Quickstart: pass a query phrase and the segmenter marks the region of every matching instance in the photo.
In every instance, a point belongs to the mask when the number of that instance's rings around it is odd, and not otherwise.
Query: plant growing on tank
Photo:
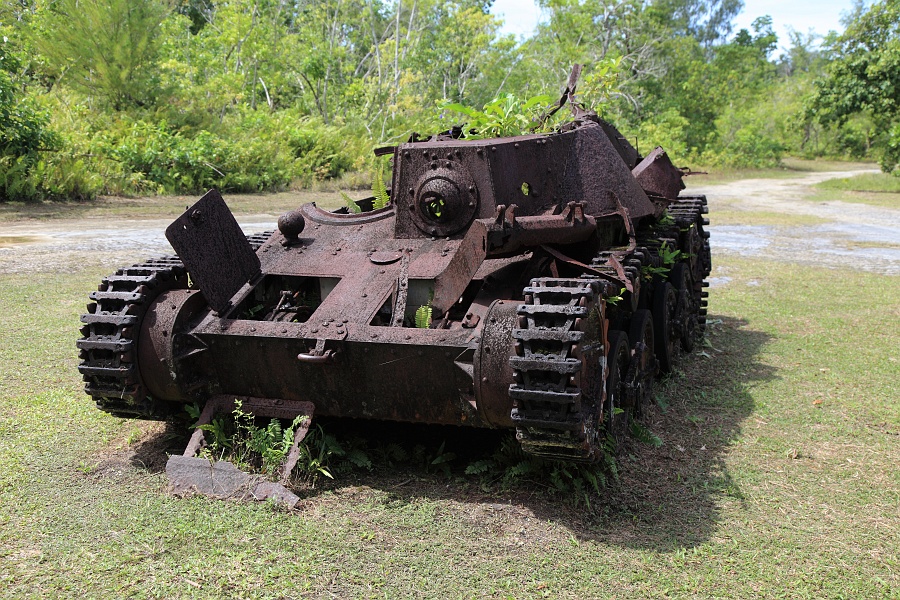
[[[349,195],[344,192],[339,192],[346,205],[348,210],[351,214],[357,214],[361,212],[361,210],[359,206]]]
[[[664,211],[662,216],[657,222],[655,226],[658,228],[664,228],[676,225],[673,217],[667,211]]]
[[[415,324],[417,328],[429,328],[431,324],[432,320],[433,308],[429,305],[423,305],[416,310],[415,317]]]
[[[384,169],[383,165],[379,163],[375,170],[372,188],[372,192],[374,197],[373,204],[373,210],[378,210],[386,207],[390,204],[390,199],[384,180]]]
[[[496,137],[517,136],[532,132],[541,126],[540,119],[543,109],[552,99],[546,95],[539,95],[524,100],[510,93],[495,98],[483,106],[481,110],[458,103],[445,103],[439,106],[441,112],[447,111],[465,116],[467,120],[463,129],[463,136],[467,139],[483,139]]]
[[[669,247],[668,242],[664,242],[660,245],[658,255],[662,264],[661,266],[645,265],[641,267],[641,273],[646,280],[651,280],[654,276],[667,277],[672,267],[681,255],[681,250]]]
[[[228,460],[243,469],[251,470],[269,476],[275,476],[292,448],[295,431],[310,417],[303,415],[296,417],[287,427],[278,419],[270,419],[266,425],[259,425],[253,414],[243,410],[238,400],[231,414],[215,418],[211,423],[199,427],[210,434],[211,439],[200,455],[215,460]],[[299,446],[300,456],[294,472],[313,486],[320,475],[333,479],[333,462],[348,463],[356,467],[372,469],[372,464],[364,452],[356,448],[346,452],[334,436],[324,433],[320,426],[315,426]],[[194,420],[199,418],[200,408],[195,404],[186,406],[187,413]]]

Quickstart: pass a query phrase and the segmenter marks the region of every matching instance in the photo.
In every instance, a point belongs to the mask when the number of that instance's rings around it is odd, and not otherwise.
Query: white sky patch
[[[773,26],[778,37],[780,47],[787,47],[789,27],[805,34],[810,28],[820,35],[824,35],[830,30],[841,32],[844,28],[840,21],[842,15],[850,11],[853,4],[852,0],[745,0],[744,8],[734,21],[735,31],[745,28],[750,29],[753,21],[759,16],[770,15],[773,19]],[[506,34],[511,33],[518,38],[532,35],[537,25],[542,19],[541,11],[535,2],[528,0],[495,0],[491,12],[505,20],[500,32]]]
[[[500,17],[504,20],[504,24],[501,28],[501,34],[507,34],[511,33],[517,37],[528,37],[532,35],[541,19],[541,11],[536,2],[529,0],[495,0],[491,9],[491,13]]]
[[[805,34],[811,29],[818,35],[823,36],[831,30],[842,32],[844,28],[840,21],[842,15],[851,11],[853,4],[852,0],[745,0],[744,8],[734,21],[735,31],[745,28],[752,31],[751,24],[758,17],[768,15],[773,18],[773,27],[778,38],[779,47],[785,48],[789,46],[788,30],[792,29]]]

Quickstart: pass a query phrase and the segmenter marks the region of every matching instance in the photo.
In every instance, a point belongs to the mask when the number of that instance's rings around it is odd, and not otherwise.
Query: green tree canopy
[[[890,171],[895,169],[900,158],[900,0],[882,0],[861,11],[849,24],[845,32],[835,40],[831,48],[834,59],[827,68],[826,76],[819,80],[807,108],[807,115],[826,123],[832,122],[843,123],[851,116],[860,113],[867,114],[882,130],[890,132],[882,144],[884,152],[883,169]]]
[[[80,88],[108,101],[115,110],[147,106],[154,101],[158,93],[158,79],[155,64],[159,43],[158,36],[160,25],[170,11],[168,4],[159,0],[146,1],[118,0],[57,0],[43,5],[36,16],[34,34],[35,45],[48,62],[48,70],[74,87]]]

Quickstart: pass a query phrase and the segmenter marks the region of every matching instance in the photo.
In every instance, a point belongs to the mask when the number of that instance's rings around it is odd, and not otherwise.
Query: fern
[[[523,476],[528,475],[540,470],[536,465],[536,461],[532,458],[526,458],[518,463],[509,467],[504,474],[504,482],[510,482]]]
[[[470,463],[465,470],[465,474],[470,475],[481,475],[492,471],[498,467],[498,464],[493,459],[483,459]]]
[[[659,255],[662,260],[664,265],[673,265],[682,253],[678,248],[670,248],[667,242],[663,242],[659,251]]]
[[[361,210],[357,203],[345,193],[341,191],[341,196],[345,203],[348,208],[349,212],[353,214],[357,214],[361,212]]]
[[[658,227],[667,227],[672,226],[676,223],[674,219],[668,212],[669,211],[665,211],[657,224]]]
[[[663,442],[653,431],[636,421],[632,421],[630,425],[631,435],[642,443],[647,444],[653,447],[658,447],[662,446]]]
[[[383,179],[384,173],[383,167],[380,164],[375,171],[372,189],[374,198],[373,205],[373,209],[376,210],[384,208],[388,206],[390,202],[390,199]]]
[[[427,305],[423,305],[416,310],[415,317],[415,324],[417,328],[429,328],[431,324],[433,310],[431,306]]]

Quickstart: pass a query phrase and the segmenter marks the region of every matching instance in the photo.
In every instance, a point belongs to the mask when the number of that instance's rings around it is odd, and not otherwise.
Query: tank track
[[[602,454],[597,410],[602,401],[601,377],[595,370],[603,368],[602,311],[601,292],[611,287],[596,279],[537,278],[524,290],[526,302],[518,307],[518,328],[513,330],[516,352],[510,359],[515,381],[508,392],[514,401],[511,417],[517,428],[517,438],[526,452],[544,458],[582,462],[595,462]],[[597,319],[590,313],[599,309],[601,318]]]
[[[81,362],[78,368],[85,381],[85,392],[93,397],[99,409],[119,417],[164,420],[174,411],[170,403],[153,399],[142,385],[136,364],[136,340],[146,309],[160,293],[170,290],[189,287],[186,268],[177,256],[164,256],[119,269],[112,275],[103,278],[96,292],[90,294],[91,303],[87,305],[87,313],[82,316],[81,338],[76,342]],[[253,250],[258,250],[272,235],[272,230],[247,236]]]
[[[668,212],[675,222],[675,226],[669,232],[681,249],[687,254],[689,271],[692,277],[694,302],[698,309],[696,337],[701,340],[704,334],[708,307],[708,292],[703,289],[709,286],[706,280],[711,271],[711,253],[709,241],[710,233],[704,230],[704,226],[709,225],[709,219],[702,216],[708,213],[707,200],[705,196],[690,196],[681,198],[668,206]]]
[[[590,311],[599,306],[604,322],[606,318],[604,299],[620,292],[614,285],[590,275],[575,279],[553,278],[533,279],[524,291],[525,303],[519,306],[519,323],[513,334],[516,352],[510,359],[515,381],[510,387],[510,395],[514,402],[511,417],[517,428],[517,439],[527,453],[544,458],[574,462],[596,462],[602,455],[603,433],[598,413],[603,402],[602,376],[591,370],[605,368],[605,349],[602,334],[588,335]],[[694,306],[697,313],[696,336],[702,337],[706,319],[707,305],[706,279],[711,269],[709,234],[702,228],[710,222],[701,215],[707,212],[705,196],[682,198],[667,209],[675,223],[638,238],[636,247],[630,252],[621,247],[602,251],[591,261],[591,268],[613,277],[620,276],[607,260],[612,256],[618,256],[623,272],[633,285],[635,306],[641,283],[641,270],[643,266],[661,267],[660,248],[664,242],[673,248],[682,249],[692,280]],[[585,351],[591,347],[599,347],[602,352],[596,359],[586,360]],[[582,385],[595,387],[583,390]]]
[[[76,344],[80,351],[81,363],[78,368],[86,382],[85,391],[92,396],[100,409],[120,417],[163,420],[169,412],[168,407],[150,397],[141,382],[136,364],[136,338],[146,309],[155,297],[163,291],[187,286],[186,270],[177,256],[165,256],[117,270],[115,274],[104,277],[96,292],[89,294],[93,302],[87,306],[88,313],[81,316],[83,337]]]

